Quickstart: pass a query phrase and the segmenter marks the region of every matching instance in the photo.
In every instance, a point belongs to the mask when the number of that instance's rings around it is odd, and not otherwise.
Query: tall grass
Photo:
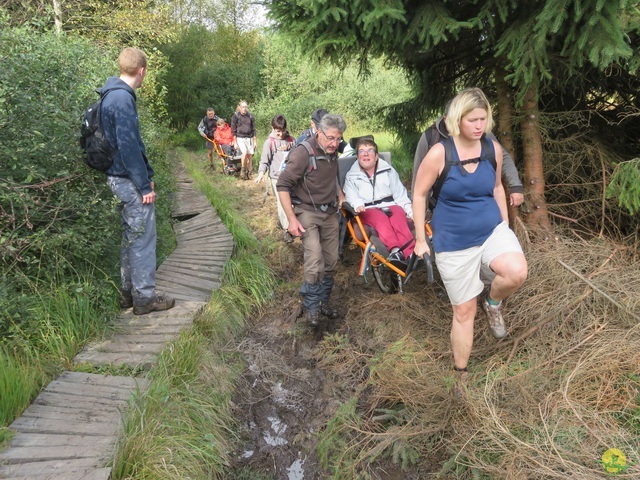
[[[212,353],[209,341],[197,328],[185,332],[162,353],[157,364],[149,374],[151,385],[145,393],[134,398],[133,406],[125,422],[124,434],[120,443],[114,463],[112,478],[155,478],[159,479],[208,478],[223,478],[224,469],[228,462],[227,453],[234,440],[232,406],[230,396],[233,389],[234,367],[218,354]]]
[[[94,301],[95,288],[87,278],[77,278],[73,281],[62,284],[55,283],[43,288],[42,284],[31,283],[32,292],[30,296],[30,315],[39,321],[13,325],[8,337],[4,338],[0,347],[0,419],[1,425],[8,425],[26,408],[42,387],[46,383],[57,373],[71,364],[74,357],[87,340],[99,334],[105,327],[105,316],[104,307]]]
[[[40,366],[40,362],[33,350],[28,350],[23,354],[17,355],[4,346],[0,348],[0,393],[0,425],[8,425],[29,405],[33,394],[39,390],[45,376]]]

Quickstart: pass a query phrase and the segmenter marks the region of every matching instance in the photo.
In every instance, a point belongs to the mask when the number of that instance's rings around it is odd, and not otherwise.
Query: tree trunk
[[[61,35],[62,31],[62,15],[61,4],[62,0],[53,0],[54,22],[55,26],[55,30],[58,35]]]
[[[506,73],[502,68],[498,68],[496,72],[496,87],[498,98],[497,120],[498,126],[497,137],[504,150],[508,151],[514,160],[517,158],[513,139],[512,94],[507,82],[505,79]],[[519,207],[509,205],[509,198],[510,192],[508,186],[504,185],[507,196],[508,213],[510,226],[514,229],[514,221],[520,214]]]
[[[526,224],[531,230],[535,234],[546,240],[550,238],[551,228],[545,198],[545,185],[543,163],[542,141],[539,128],[539,117],[537,93],[537,83],[531,83],[526,91],[523,104],[523,115],[520,125],[522,137],[524,164],[524,184],[527,195],[527,203],[526,208],[523,212]]]

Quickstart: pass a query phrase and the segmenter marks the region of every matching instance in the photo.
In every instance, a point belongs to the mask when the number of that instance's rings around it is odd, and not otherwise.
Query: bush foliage
[[[0,128],[3,138],[0,149],[0,337],[6,341],[29,324],[38,321],[33,315],[42,299],[40,293],[79,282],[81,278],[89,277],[96,283],[90,292],[93,305],[109,309],[113,307],[113,280],[116,276],[120,230],[116,204],[102,174],[91,170],[82,163],[78,141],[80,118],[84,111],[96,98],[95,88],[100,87],[108,75],[117,75],[117,49],[96,47],[86,40],[71,35],[59,36],[50,32],[36,33],[28,27],[9,27],[7,17],[0,17],[0,57],[4,60],[0,73]],[[139,100],[144,136],[151,159],[160,158],[165,154],[163,140],[168,135],[152,118],[163,118],[163,103],[159,75],[150,72]],[[159,178],[164,180],[166,168],[157,168]],[[157,55],[152,52],[149,59],[152,66]]]

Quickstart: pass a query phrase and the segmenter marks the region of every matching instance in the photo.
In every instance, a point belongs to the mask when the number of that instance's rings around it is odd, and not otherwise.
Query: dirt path
[[[283,231],[277,229],[275,200],[271,193],[263,204],[264,184],[256,185],[252,182],[237,180],[245,208],[243,214],[258,238],[274,238],[277,244],[270,262],[283,283],[276,293],[275,299],[254,320],[246,336],[237,347],[248,365],[236,397],[237,415],[241,422],[242,449],[233,453],[235,474],[234,478],[255,478],[295,480],[328,478],[328,472],[322,469],[316,450],[319,433],[333,416],[340,405],[353,396],[357,383],[347,375],[342,378],[334,372],[322,368],[323,341],[329,337],[346,333],[349,329],[349,320],[360,306],[354,299],[365,298],[374,302],[400,301],[397,295],[395,299],[381,293],[374,282],[366,285],[357,274],[360,257],[359,249],[346,249],[343,260],[339,265],[332,297],[332,305],[340,311],[340,317],[335,320],[326,320],[319,330],[312,330],[305,324],[297,291],[302,277],[302,246],[299,240],[287,245],[281,240]],[[380,479],[413,478],[407,472],[399,473],[394,465],[387,465],[380,468]]]

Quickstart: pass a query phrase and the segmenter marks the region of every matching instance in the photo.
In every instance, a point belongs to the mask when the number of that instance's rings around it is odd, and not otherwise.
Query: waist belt
[[[393,196],[389,196],[372,202],[366,203],[365,202],[365,207],[377,205],[383,203],[395,201]]]
[[[304,204],[313,207],[315,211],[319,210],[323,212],[327,212],[330,207],[336,208],[338,205],[337,201],[325,204],[317,204],[304,202],[297,197],[293,196],[291,198],[291,203],[294,205],[300,205]]]
[[[326,204],[314,205],[314,207],[317,211],[319,209],[323,212],[327,212],[327,210],[331,207],[337,207],[337,202],[331,202],[333,203]]]

